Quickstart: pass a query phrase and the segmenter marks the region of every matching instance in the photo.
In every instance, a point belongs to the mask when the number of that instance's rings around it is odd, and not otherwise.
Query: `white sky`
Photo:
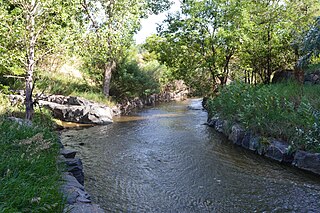
[[[143,19],[141,23],[142,28],[141,29],[134,37],[135,40],[137,44],[140,44],[145,42],[146,38],[150,36],[151,35],[156,33],[157,24],[159,24],[165,19],[168,12],[175,12],[179,10],[180,6],[180,1],[178,0],[171,0],[175,3],[171,6],[170,10],[165,12],[158,15],[152,15],[147,18],[148,19]]]

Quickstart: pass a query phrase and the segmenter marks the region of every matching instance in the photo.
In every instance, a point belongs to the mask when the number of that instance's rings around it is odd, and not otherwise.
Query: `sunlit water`
[[[243,212],[320,212],[320,178],[289,167],[265,159],[241,148],[233,145],[213,129],[205,125],[207,115],[205,111],[188,109],[189,104],[198,109],[201,100],[190,100],[185,102],[165,104],[155,108],[147,109],[132,116],[117,118],[115,123],[107,126],[100,126],[79,130],[70,130],[63,133],[62,138],[64,144],[79,151],[84,164],[86,188],[92,196],[95,202],[99,203],[107,212]]]

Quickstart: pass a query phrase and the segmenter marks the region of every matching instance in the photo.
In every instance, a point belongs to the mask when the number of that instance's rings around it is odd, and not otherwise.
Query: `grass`
[[[69,96],[78,96],[96,102],[110,106],[114,106],[115,104],[114,102],[107,98],[103,95],[100,88],[96,86],[93,82],[87,81],[84,79],[80,79],[63,74],[59,73],[53,73],[47,72],[49,73],[41,73],[41,79],[36,84],[37,88],[37,92],[43,92],[46,94],[51,94]]]
[[[316,152],[320,152],[320,124],[319,120],[320,116],[319,112],[320,108],[320,85],[315,86],[307,85],[303,86],[293,83],[287,83],[267,85],[261,85],[255,86],[239,83],[235,83],[222,89],[217,97],[209,101],[208,107],[210,115],[218,114],[225,119],[240,123],[246,128],[265,137],[273,137],[289,142],[293,151],[298,149]]]
[[[6,98],[0,94],[1,103],[0,112],[0,169],[0,212],[12,213],[17,212],[62,212],[64,207],[64,202],[63,197],[59,190],[61,183],[61,171],[60,167],[57,163],[57,157],[59,152],[58,139],[57,134],[52,129],[52,123],[48,114],[43,112],[41,113],[37,112],[32,126],[20,125],[5,118],[7,115],[20,114],[15,112],[4,112],[4,108],[8,109],[6,105],[8,104]]]

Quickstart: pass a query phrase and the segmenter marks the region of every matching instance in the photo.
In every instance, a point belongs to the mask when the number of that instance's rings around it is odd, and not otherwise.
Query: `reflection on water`
[[[187,102],[166,104],[155,108],[145,110],[133,116],[121,117],[115,120],[115,123],[107,126],[99,126],[81,130],[70,130],[63,133],[63,143],[76,149],[80,152],[83,159],[86,179],[86,187],[96,201],[108,212],[320,212],[320,182],[319,177],[307,174],[298,170],[268,160],[233,145],[222,136],[203,124],[206,120],[206,112],[199,110],[188,110],[187,105],[199,106],[199,100],[192,100]]]

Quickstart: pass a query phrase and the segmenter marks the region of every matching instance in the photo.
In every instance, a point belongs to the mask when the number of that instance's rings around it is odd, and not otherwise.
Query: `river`
[[[108,212],[161,212],[165,213],[176,212],[320,212],[320,178],[288,166],[271,161],[234,145],[223,136],[204,124],[207,118],[207,112],[200,110],[190,110],[186,107],[191,105],[197,108],[201,100],[192,99],[184,102],[172,102],[138,112],[134,115],[117,118],[113,124],[105,126],[99,126],[77,130],[69,130],[62,133],[62,143],[70,148],[78,150],[84,163],[85,181],[86,188],[92,196],[94,201]]]

